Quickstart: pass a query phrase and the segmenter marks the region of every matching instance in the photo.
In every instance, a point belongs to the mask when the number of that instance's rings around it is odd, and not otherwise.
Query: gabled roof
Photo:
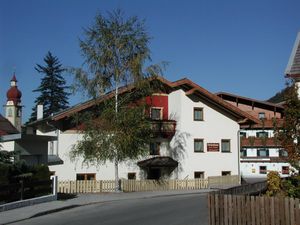
[[[0,136],[13,134],[17,134],[20,132],[9,122],[11,121],[9,121],[1,115],[0,116]]]
[[[221,98],[198,85],[186,78],[173,82],[171,82],[160,76],[156,76],[155,78],[151,78],[151,82],[158,81],[163,85],[168,93],[179,89],[183,90],[188,97],[194,95],[208,101],[216,107],[224,111],[229,114],[233,117],[241,124],[246,123],[255,124],[260,122],[259,120],[229,103],[225,101]],[[105,95],[97,99],[90,100],[83,103],[81,103],[55,114],[49,118],[44,119],[40,121],[35,121],[29,125],[38,125],[38,123],[42,123],[47,120],[58,121],[69,118],[75,113],[82,112],[91,108],[95,106],[95,105],[113,97],[115,93],[114,92],[110,92]],[[132,84],[119,88],[119,95],[131,91],[136,87]]]
[[[217,95],[223,99],[225,100],[238,102],[250,105],[253,105],[261,107],[261,108],[270,109],[274,110],[275,109],[279,111],[283,111],[284,108],[282,104],[278,104],[272,103],[265,101],[258,100],[250,98],[237,95],[229,93],[223,92],[219,92],[215,94]]]
[[[295,77],[300,78],[300,31],[297,36],[296,40],[293,47],[291,55],[289,59],[288,64],[286,69],[285,74],[290,77]]]

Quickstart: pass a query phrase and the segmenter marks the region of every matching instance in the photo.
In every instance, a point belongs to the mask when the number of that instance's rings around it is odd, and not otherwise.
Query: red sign
[[[210,152],[218,152],[219,150],[219,143],[207,143],[207,151]]]

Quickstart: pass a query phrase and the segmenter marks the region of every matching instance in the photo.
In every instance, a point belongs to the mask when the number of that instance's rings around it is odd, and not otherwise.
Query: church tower
[[[5,107],[4,105],[5,111],[5,117],[20,131],[21,131],[22,117],[22,111],[21,98],[22,94],[20,90],[18,89],[17,84],[17,80],[15,74],[14,74],[11,80],[10,84],[10,88],[7,92],[7,101]]]

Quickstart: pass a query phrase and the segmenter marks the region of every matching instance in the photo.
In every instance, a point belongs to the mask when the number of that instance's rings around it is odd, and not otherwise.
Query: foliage
[[[276,171],[270,171],[267,176],[267,193],[266,191],[267,196],[275,196],[280,194],[281,192],[281,179],[278,172]]]
[[[22,179],[33,180],[31,181],[37,180],[35,181],[42,180],[46,180],[50,178],[50,174],[49,169],[47,165],[40,165],[30,166],[25,163],[26,162],[19,161],[18,162],[11,164],[0,163],[0,184],[6,184],[13,183],[17,182]]]
[[[0,163],[7,164],[12,164],[14,158],[16,154],[14,151],[12,151],[0,150]]]
[[[289,87],[287,87],[278,92],[273,96],[269,99],[266,101],[273,103],[279,103],[284,101],[285,100],[285,96],[287,93],[288,91],[289,93]]]
[[[43,116],[46,117],[54,113],[67,108],[68,106],[68,96],[71,94],[65,91],[70,87],[66,86],[66,82],[62,75],[65,70],[62,66],[57,57],[53,56],[49,51],[44,58],[45,66],[38,64],[36,65],[35,70],[39,73],[43,74],[45,76],[41,80],[39,87],[32,92],[39,92],[40,94],[35,101],[35,105],[32,109],[32,113],[29,122],[36,120],[37,112],[36,106],[41,103],[44,107]]]
[[[110,95],[112,97],[98,107],[91,115],[79,116],[88,118],[84,123],[85,131],[83,140],[74,146],[71,155],[73,159],[79,156],[83,156],[85,163],[101,164],[107,161],[113,161],[115,165],[115,174],[116,188],[118,188],[118,163],[130,159],[134,159],[145,153],[145,146],[149,141],[150,129],[151,127],[149,122],[144,116],[145,104],[141,102],[136,104],[138,100],[137,96],[144,97],[145,95],[144,91],[149,90],[145,86],[149,87],[146,77],[161,73],[162,70],[160,65],[152,65],[144,69],[144,64],[150,60],[150,51],[148,47],[149,37],[145,29],[144,21],[140,21],[137,17],[132,17],[126,18],[121,10],[117,10],[109,13],[107,17],[100,14],[97,15],[93,25],[84,31],[85,39],[79,41],[82,54],[85,59],[85,68],[74,68],[70,70],[76,77],[75,88],[85,92],[90,96],[99,100],[105,94]],[[119,86],[128,85],[127,88],[135,86],[134,90],[126,94],[120,94],[120,91],[125,90]],[[135,99],[131,98],[135,95]]]
[[[144,116],[145,108],[147,107],[144,102],[139,101],[138,104],[131,104],[131,99],[128,95],[134,96],[138,92],[137,90],[119,98],[120,102],[117,115],[116,115],[113,101],[106,102],[98,106],[97,114],[100,112],[100,116],[89,112],[89,115],[82,116],[81,118],[87,118],[83,121],[84,132],[83,139],[74,146],[71,152],[71,157],[73,160],[77,157],[82,156],[85,164],[102,164],[108,161],[114,162],[115,158],[119,162],[125,161],[129,159],[136,159],[143,155],[147,154],[149,150],[147,144],[151,138],[152,133],[151,124],[148,118]]]
[[[300,124],[300,101],[298,98],[297,89],[292,81],[289,81],[287,84],[288,90],[285,96],[285,103],[284,116],[285,114],[284,121],[282,127],[275,124],[275,136],[280,142],[282,147],[287,151],[288,155],[288,161],[293,167],[299,171],[300,167],[299,168],[300,152],[300,128],[299,130]]]
[[[284,180],[283,180],[282,184],[282,188],[285,192],[288,197],[299,198],[300,198],[300,176],[293,176],[288,178]]]

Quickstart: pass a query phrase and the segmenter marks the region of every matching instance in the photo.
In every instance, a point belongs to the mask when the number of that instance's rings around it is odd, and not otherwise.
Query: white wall
[[[282,166],[288,166],[291,168],[289,163],[285,163],[281,162],[280,163],[276,162],[268,162],[268,160],[265,161],[267,162],[241,162],[241,173],[242,177],[249,178],[249,177],[256,178],[263,178],[267,177],[267,174],[260,174],[260,170],[259,167],[262,166],[266,166],[268,172],[273,171],[277,171],[280,175],[281,177],[285,177],[290,176],[282,174]],[[290,173],[291,175],[292,171],[290,171]]]
[[[220,176],[222,171],[231,171],[232,176],[238,174],[239,162],[238,136],[239,124],[235,121],[222,114],[203,102],[195,102],[188,98],[182,90],[177,90],[169,95],[169,114],[177,120],[176,134],[171,143],[173,148],[177,141],[184,143],[185,148],[183,150],[183,158],[179,160],[181,167],[179,170],[179,178],[182,179],[186,177],[190,178],[194,178],[194,171],[205,171],[205,177],[210,176]],[[204,111],[204,121],[193,121],[193,111],[194,107],[202,107]],[[204,139],[204,153],[194,153],[194,138]],[[221,153],[221,139],[231,139],[231,153]],[[220,147],[220,152],[207,152],[207,143],[219,143]]]
[[[82,138],[82,134],[79,134],[74,131],[68,131],[64,133],[60,132],[59,137],[58,156],[65,162],[61,165],[49,166],[50,171],[55,171],[55,175],[57,175],[59,180],[76,180],[76,173],[96,173],[96,179],[101,180],[110,180],[114,179],[114,164],[108,161],[105,165],[97,166],[92,165],[88,166],[82,164],[83,160],[81,159],[76,159],[76,161],[72,162],[69,154],[72,148],[75,143]],[[130,172],[136,172],[137,179],[144,175],[142,173],[139,169],[137,165],[132,162],[126,162],[128,163],[123,163],[119,165],[119,175],[120,179],[123,178],[127,179],[127,174]]]
[[[188,178],[193,179],[195,171],[205,171],[205,177],[212,176],[220,176],[222,171],[231,171],[232,176],[238,174],[239,162],[238,138],[239,124],[235,121],[231,119],[202,102],[195,102],[188,98],[181,89],[169,94],[169,119],[173,119],[177,121],[176,132],[169,145],[169,140],[163,139],[160,148],[160,152],[162,156],[170,156],[179,162],[179,167],[172,172],[170,178],[180,178],[178,179]],[[58,155],[64,161],[63,165],[50,166],[50,171],[55,171],[59,179],[64,180],[76,180],[76,173],[96,173],[96,179],[114,179],[114,164],[109,162],[104,165],[96,167],[91,165],[88,167],[82,165],[82,158],[74,162],[70,161],[69,153],[72,147],[83,136],[80,134],[76,134],[75,131],[68,131],[64,133],[59,133],[58,140]],[[145,179],[145,172],[136,165],[138,160],[121,164],[119,168],[119,177],[127,179],[127,172],[135,172],[138,179]],[[206,147],[206,143],[219,143],[221,152],[221,139],[231,139],[231,153],[211,152],[207,152]],[[204,138],[205,153],[194,153],[194,138]],[[193,121],[193,107],[202,107],[204,110],[204,121]],[[152,156],[147,156],[143,159],[154,157]]]

